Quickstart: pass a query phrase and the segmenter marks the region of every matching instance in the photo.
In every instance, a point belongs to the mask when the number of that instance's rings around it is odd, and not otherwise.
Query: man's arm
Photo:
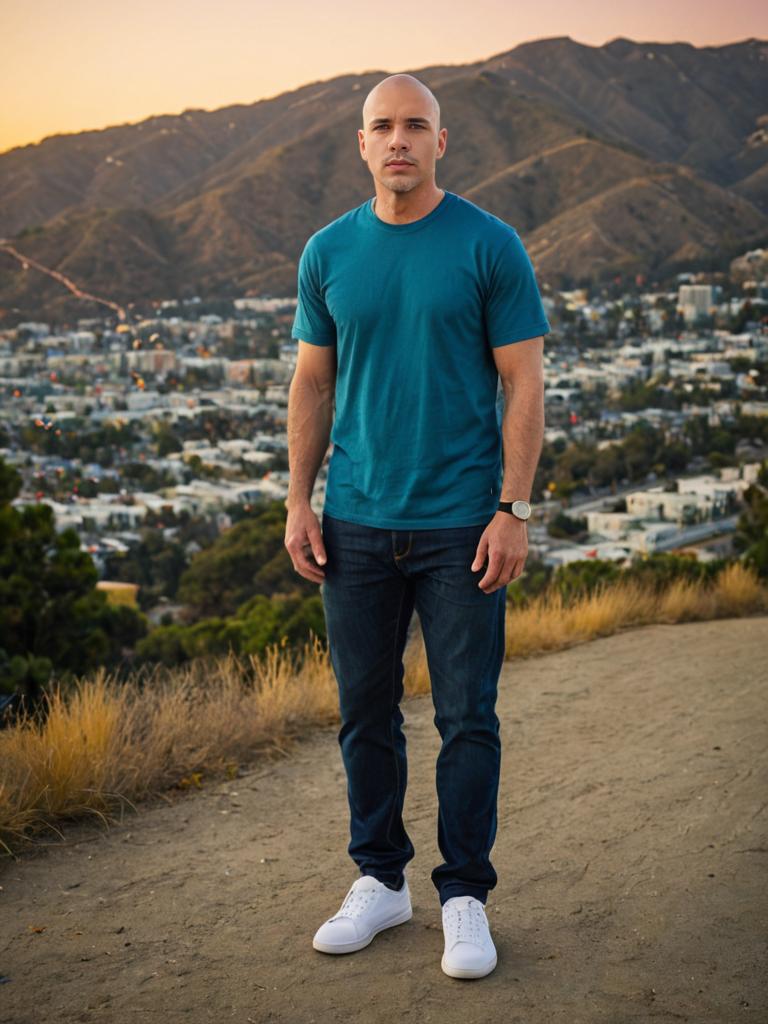
[[[502,383],[505,398],[502,425],[504,469],[500,501],[530,500],[532,486],[542,447],[544,430],[543,335],[523,341],[492,348],[492,352]]]
[[[289,487],[285,505],[288,510],[285,543],[297,572],[315,582],[322,582],[325,574],[308,558],[308,548],[312,551],[316,562],[325,563],[326,556],[319,524],[310,504],[317,473],[328,449],[333,419],[336,373],[336,347],[315,345],[299,340],[297,363],[289,390],[288,407],[288,425]]]
[[[288,494],[285,504],[287,508],[297,504],[309,504],[317,474],[328,449],[332,425],[336,375],[336,346],[318,346],[299,340],[296,368],[290,384],[288,403],[288,439],[290,480]]]
[[[500,500],[511,501],[518,499],[529,500],[543,440],[544,420],[543,385],[543,335],[492,348],[493,354],[503,386],[505,401],[502,423],[504,470]],[[471,570],[480,571],[487,557],[488,566],[477,586],[486,593],[491,593],[513,580],[522,573],[528,552],[527,522],[498,510],[480,538]]]

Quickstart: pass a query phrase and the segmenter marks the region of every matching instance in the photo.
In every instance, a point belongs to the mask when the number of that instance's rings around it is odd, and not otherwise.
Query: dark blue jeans
[[[403,654],[414,606],[418,614],[425,643],[435,715],[433,720],[443,739],[435,770],[439,806],[437,840],[444,861],[430,873],[442,904],[454,895],[472,895],[483,902],[498,880],[489,855],[495,839],[501,751],[496,703],[498,679],[505,654],[506,586],[486,595],[477,585],[486,569],[470,570],[485,523],[466,527],[410,530],[392,530],[347,522],[323,513],[322,530],[327,556],[321,588],[331,660],[338,685],[341,721],[338,737],[347,777],[351,836],[348,852],[363,874],[370,874],[394,888],[401,886],[404,867],[416,854],[402,817],[407,780],[406,738],[402,730]]]

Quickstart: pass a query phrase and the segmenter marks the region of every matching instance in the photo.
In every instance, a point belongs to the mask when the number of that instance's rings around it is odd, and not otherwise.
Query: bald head
[[[376,182],[377,197],[410,194],[414,211],[421,205],[428,207],[440,196],[435,181],[435,165],[445,152],[448,130],[440,127],[440,108],[434,95],[426,85],[410,74],[400,73],[389,76],[376,84],[367,95],[362,109],[363,127],[357,131],[360,153]]]
[[[436,98],[429,88],[412,75],[405,73],[399,73],[387,77],[373,87],[367,96],[362,109],[363,128],[367,127],[371,119],[375,117],[378,106],[394,98],[401,98],[405,100],[411,97],[418,98],[422,106],[427,105],[434,120],[434,126],[436,133],[440,128],[440,108]]]

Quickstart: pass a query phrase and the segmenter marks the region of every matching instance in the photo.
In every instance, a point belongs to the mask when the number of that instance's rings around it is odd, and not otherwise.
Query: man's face
[[[428,95],[413,86],[391,84],[386,88],[376,90],[367,102],[364,112],[364,128],[358,131],[361,158],[367,162],[372,175],[382,186],[394,192],[409,192],[423,183],[434,182],[436,160],[441,158],[445,150],[447,138],[447,128],[437,129],[435,108]]]

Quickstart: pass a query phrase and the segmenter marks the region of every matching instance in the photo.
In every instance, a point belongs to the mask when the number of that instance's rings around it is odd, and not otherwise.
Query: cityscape
[[[98,567],[102,587],[109,588],[115,566],[139,540],[142,525],[158,525],[169,540],[177,530],[172,523],[185,514],[208,518],[219,533],[261,503],[285,500],[288,484],[286,404],[298,346],[290,337],[296,298],[235,298],[228,313],[205,312],[205,303],[193,297],[182,304],[160,301],[156,316],[132,324],[85,318],[67,330],[42,322],[23,322],[0,333],[1,457],[21,473],[24,486],[14,505],[42,501],[53,507],[57,530],[73,529]],[[684,551],[701,560],[729,553],[745,487],[754,482],[766,453],[768,418],[768,252],[753,250],[734,262],[725,300],[722,285],[695,283],[693,274],[680,273],[676,290],[655,293],[640,289],[609,299],[578,290],[543,296],[553,330],[545,341],[545,447],[566,456],[575,445],[595,448],[595,473],[568,480],[542,476],[529,529],[531,555],[550,567],[589,557],[625,563],[637,552]],[[641,422],[657,431],[671,457],[667,465],[639,466],[632,478],[607,471],[607,458]],[[323,505],[327,457],[318,475],[312,504],[319,515]],[[697,451],[692,426],[703,424],[715,448]],[[574,538],[555,528],[566,517],[573,525]],[[499,385],[499,418],[504,399]]]

